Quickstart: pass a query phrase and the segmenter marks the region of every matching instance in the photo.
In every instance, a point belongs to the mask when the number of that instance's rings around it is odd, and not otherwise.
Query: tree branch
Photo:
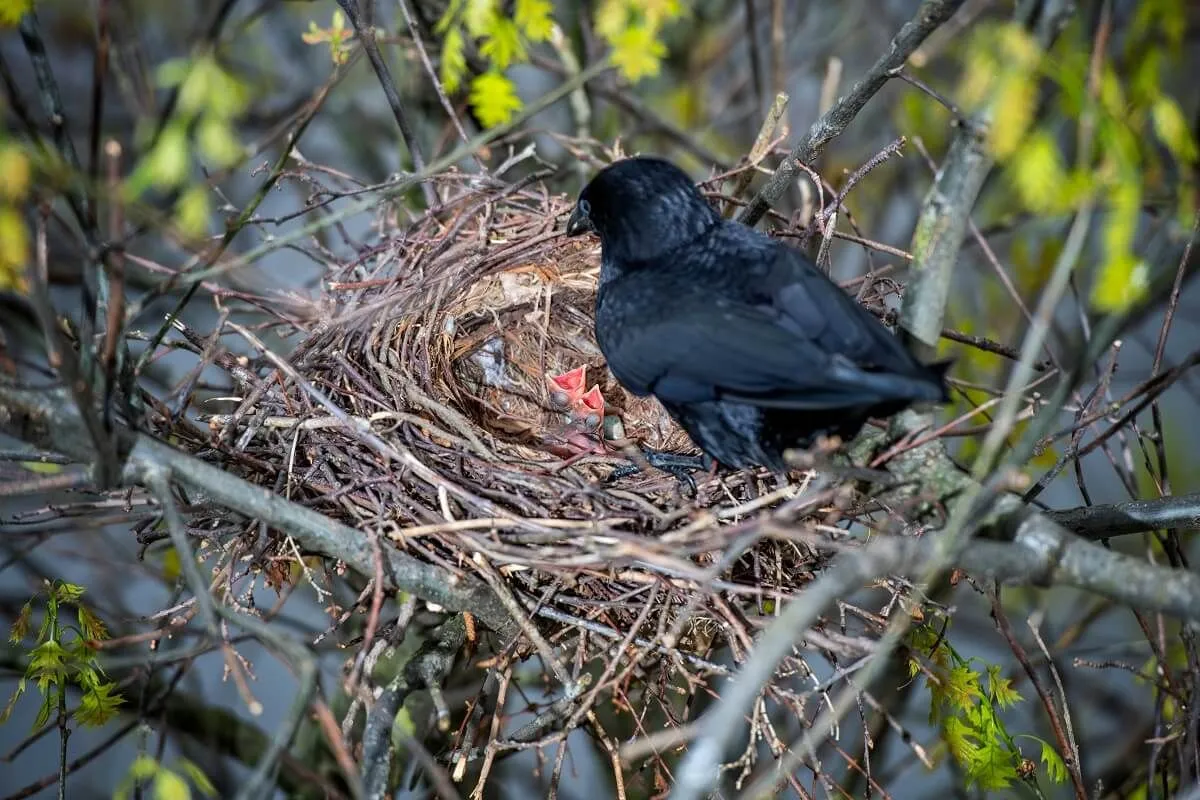
[[[150,470],[164,469],[172,481],[234,511],[259,520],[293,537],[302,549],[342,561],[367,578],[375,575],[372,550],[363,532],[337,522],[170,447],[146,435],[124,433],[131,450],[122,475],[124,485],[143,485]],[[82,463],[89,463],[94,455],[80,416],[63,390],[26,390],[0,382],[0,430],[41,448],[63,453]],[[489,587],[476,580],[457,576],[390,548],[385,548],[385,571],[390,587],[410,593],[453,611],[470,611],[503,639],[517,636],[519,629]]]
[[[811,126],[806,137],[795,146],[770,179],[739,216],[739,221],[753,227],[783,194],[800,170],[795,162],[810,163],[827,143],[844,131],[866,104],[904,64],[911,53],[937,28],[948,20],[962,4],[963,0],[925,0],[914,17],[905,24],[891,41],[888,50],[854,86]]]
[[[380,52],[375,34],[374,26],[365,22],[358,6],[358,0],[337,0],[338,4],[347,15],[371,63],[413,162],[414,170],[419,172],[425,169],[425,160],[410,123],[405,113],[391,73]],[[420,186],[427,204],[431,208],[438,204],[438,199],[432,184],[427,181],[421,181]]]
[[[1182,495],[1168,496],[1152,500],[1079,507],[1074,509],[1044,512],[1045,516],[1059,525],[1085,538],[1095,540],[1162,529],[1200,529],[1200,492]]]
[[[1137,558],[1109,551],[1080,539],[1045,516],[1029,509],[1016,498],[1006,494],[1000,500],[992,522],[978,529],[981,536],[989,534],[1011,537],[1010,542],[978,538],[956,560],[957,565],[975,576],[1017,585],[1066,586],[1097,592],[1124,603],[1186,619],[1200,620],[1200,574],[1157,567]],[[892,536],[876,538],[859,550],[847,552],[791,602],[758,639],[750,657],[716,705],[695,728],[698,733],[676,773],[677,782],[671,796],[683,800],[704,797],[716,784],[727,745],[743,727],[746,714],[781,662],[833,603],[877,579],[922,569],[942,555],[958,538],[952,530],[918,537]],[[814,727],[812,736],[824,735]],[[802,744],[797,752],[809,752]]]

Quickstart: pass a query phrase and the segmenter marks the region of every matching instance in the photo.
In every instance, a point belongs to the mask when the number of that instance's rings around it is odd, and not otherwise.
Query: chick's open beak
[[[573,210],[567,222],[565,230],[565,234],[570,237],[577,236],[587,232],[595,231],[589,217],[581,212],[577,205]]]

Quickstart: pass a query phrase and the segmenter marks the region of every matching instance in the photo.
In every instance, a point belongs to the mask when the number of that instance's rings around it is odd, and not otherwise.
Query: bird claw
[[[690,472],[698,470],[709,471],[715,463],[708,455],[693,456],[655,450],[643,447],[641,451],[643,458],[649,466],[671,475],[687,490],[686,494],[693,497],[697,495],[698,487]],[[643,471],[643,466],[632,460],[629,464],[614,468],[607,480],[611,481],[637,474]]]

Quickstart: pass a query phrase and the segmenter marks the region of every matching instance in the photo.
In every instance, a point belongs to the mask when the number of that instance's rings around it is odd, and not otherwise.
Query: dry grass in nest
[[[701,476],[699,497],[684,499],[674,478],[654,472],[611,483],[604,480],[614,464],[627,463],[617,452],[564,455],[563,417],[549,406],[544,376],[585,364],[630,437],[657,447],[691,447],[655,401],[630,396],[609,377],[593,338],[592,315],[600,249],[594,239],[567,239],[559,234],[571,201],[533,186],[480,187],[453,173],[438,180],[445,208],[408,224],[384,222],[382,242],[351,263],[331,265],[317,324],[286,360],[294,368],[250,380],[238,412],[212,418],[213,430],[238,445],[244,457],[229,468],[352,527],[385,534],[393,546],[456,574],[473,574],[493,584],[501,577],[551,644],[579,643],[585,659],[600,658],[613,667],[594,691],[612,690],[625,669],[611,659],[615,643],[670,672],[683,668],[694,686],[729,670],[708,658],[720,648],[744,655],[757,627],[746,610],[765,615],[808,582],[842,538],[848,487],[814,487],[811,472],[782,485],[772,476],[743,474],[722,480]],[[795,690],[769,690],[799,717],[808,704]],[[331,414],[330,403],[353,419],[355,431]],[[811,674],[798,657],[786,668],[793,674]],[[277,554],[289,560],[295,552],[279,542]],[[381,443],[404,458],[384,458]],[[880,619],[862,614],[871,629]],[[844,645],[856,657],[862,645]]]

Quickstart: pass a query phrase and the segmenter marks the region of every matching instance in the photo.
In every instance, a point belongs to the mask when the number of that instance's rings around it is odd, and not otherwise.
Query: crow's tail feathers
[[[948,358],[925,365],[926,369],[935,377],[941,390],[941,395],[940,402],[949,402],[950,398],[949,391],[946,381],[947,372],[951,369],[955,362],[955,358]]]

